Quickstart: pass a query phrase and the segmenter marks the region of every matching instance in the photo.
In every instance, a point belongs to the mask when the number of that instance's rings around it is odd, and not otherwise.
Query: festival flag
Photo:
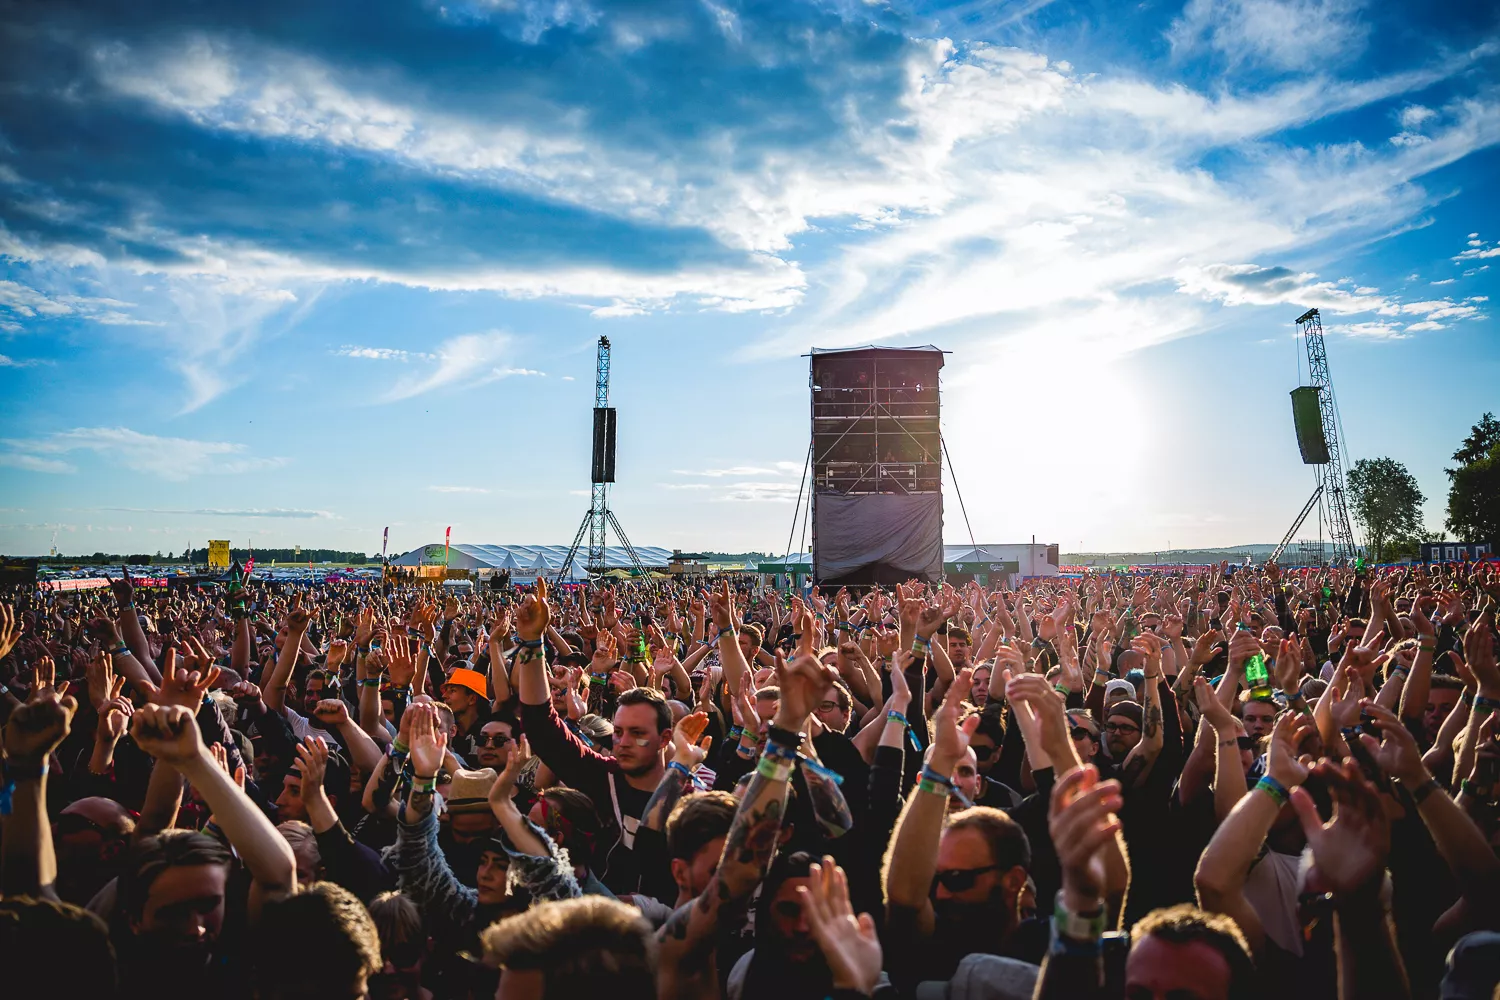
[[[447,526],[445,533],[445,569],[448,565],[449,561],[449,554],[451,539],[451,526]]]
[[[382,553],[382,560],[384,561],[387,553],[389,537],[389,527],[385,526],[383,534]]]

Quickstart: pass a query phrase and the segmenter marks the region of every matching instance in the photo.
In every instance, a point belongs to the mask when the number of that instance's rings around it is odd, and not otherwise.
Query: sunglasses
[[[826,700],[819,703],[818,710],[823,712],[840,711],[844,710],[843,706],[838,701]]]
[[[999,866],[993,864],[975,868],[938,870],[934,875],[934,887],[941,886],[948,891],[954,893],[963,892],[973,888],[981,875],[991,871],[998,870]]]
[[[974,753],[977,760],[982,761],[988,760],[996,751],[997,747],[982,745],[971,745],[970,748]]]
[[[1121,732],[1139,732],[1141,728],[1129,723],[1121,723],[1109,722],[1104,725],[1104,730],[1112,733]]]
[[[492,746],[498,747],[506,745],[514,741],[514,737],[503,734],[485,734],[481,733],[475,737],[474,742],[476,747]]]
[[[1070,736],[1074,741],[1086,739],[1097,741],[1098,737],[1097,732],[1087,727],[1078,726],[1070,728]]]

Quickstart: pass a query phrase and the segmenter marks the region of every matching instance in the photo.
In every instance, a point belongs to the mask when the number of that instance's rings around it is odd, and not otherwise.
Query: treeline
[[[256,564],[311,562],[316,563],[327,562],[363,565],[371,559],[365,553],[314,548],[297,550],[290,548],[253,549]],[[183,561],[201,564],[207,562],[207,548],[192,548]],[[253,554],[251,550],[231,547],[231,558],[244,562]]]
[[[88,565],[92,566],[129,565],[133,566],[191,564],[204,565],[207,561],[207,548],[194,548],[179,554],[158,552],[154,554],[116,554],[97,552],[91,555],[63,555],[38,557],[39,565],[58,566]],[[360,565],[379,560],[364,553],[324,549],[267,548],[254,550],[253,554],[258,565],[274,562],[327,562]],[[231,556],[243,563],[251,556],[251,550],[231,548]]]

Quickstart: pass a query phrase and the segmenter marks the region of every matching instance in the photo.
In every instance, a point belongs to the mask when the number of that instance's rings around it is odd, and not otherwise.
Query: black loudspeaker
[[[1314,386],[1303,386],[1291,391],[1294,425],[1300,451],[1304,464],[1326,464],[1330,460],[1320,406],[1320,389]]]
[[[613,483],[615,479],[616,427],[616,410],[612,407],[596,407],[594,411],[592,467],[592,482],[596,484],[601,483]]]

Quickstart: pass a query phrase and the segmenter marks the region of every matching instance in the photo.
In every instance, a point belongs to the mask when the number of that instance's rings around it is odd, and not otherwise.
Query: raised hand
[[[440,726],[436,709],[431,702],[410,705],[405,714],[416,713],[412,721],[410,740],[410,758],[416,777],[423,779],[433,778],[442,766],[448,742],[447,736]]]
[[[713,741],[712,737],[704,739],[703,732],[709,721],[706,713],[699,711],[686,716],[673,729],[673,760],[691,771],[696,769],[706,760]]]
[[[1222,734],[1232,729],[1234,720],[1230,711],[1219,699],[1213,689],[1205,678],[1199,676],[1194,678],[1194,699],[1203,718],[1207,720],[1216,733]]]
[[[1104,851],[1122,827],[1116,813],[1124,806],[1119,781],[1100,781],[1096,767],[1090,764],[1073,770],[1059,778],[1053,790],[1049,808],[1049,829],[1061,869],[1065,904],[1074,913],[1096,910],[1103,897],[1107,874]]]
[[[1301,761],[1296,749],[1307,735],[1316,733],[1316,726],[1310,717],[1294,711],[1286,711],[1278,718],[1273,729],[1270,746],[1267,755],[1267,773],[1284,787],[1289,789],[1303,783],[1308,777],[1308,766]]]
[[[1494,638],[1489,625],[1482,621],[1472,626],[1464,636],[1463,646],[1466,665],[1477,681],[1480,695],[1490,698],[1500,698],[1500,668],[1497,664],[1494,648]]]
[[[813,655],[799,653],[788,663],[779,649],[776,653],[774,671],[780,691],[775,723],[778,727],[798,732],[832,685],[837,676],[833,668],[825,665]]]
[[[302,778],[305,796],[309,787],[322,789],[330,753],[328,745],[321,737],[310,735],[295,747],[297,759],[295,765]]]
[[[517,608],[515,618],[517,631],[523,641],[534,641],[542,637],[551,621],[551,611],[548,602],[548,590],[545,578],[539,576],[534,592],[528,595]]]
[[[392,684],[398,688],[410,685],[415,675],[416,668],[415,659],[411,651],[407,636],[397,628],[393,628],[391,636],[383,648],[383,660]]]
[[[1362,712],[1371,716],[1382,737],[1377,743],[1373,736],[1362,734],[1358,738],[1386,774],[1399,780],[1411,792],[1430,779],[1430,774],[1424,763],[1422,753],[1415,739],[1395,713],[1367,698],[1361,704]]]
[[[830,857],[825,856],[821,864],[815,863],[809,867],[808,884],[797,889],[803,903],[803,914],[831,972],[833,990],[851,990],[872,996],[881,972],[883,953],[874,921],[869,914],[854,915],[849,896],[846,874]]]
[[[735,607],[733,593],[727,580],[721,582],[720,588],[710,593],[709,598],[709,610],[714,626],[720,630],[731,629],[735,628]]]
[[[354,638],[355,645],[360,649],[368,648],[371,644],[374,633],[375,619],[374,608],[367,606],[361,608],[357,617]]]
[[[341,698],[321,699],[314,708],[314,716],[327,727],[337,728],[349,722],[350,718],[346,704]]]
[[[970,740],[980,721],[979,715],[971,715],[960,724],[959,719],[962,703],[968,696],[972,681],[972,670],[964,667],[951,683],[942,703],[932,717],[932,731],[933,745],[930,763],[934,771],[944,775],[948,775],[964,756],[969,746]]]
[[[100,649],[87,664],[86,671],[87,685],[90,703],[98,711],[105,702],[114,697],[118,697],[115,687],[116,676],[113,667],[112,655]]]
[[[1291,791],[1291,800],[1313,854],[1313,869],[1308,875],[1309,884],[1330,891],[1337,897],[1346,897],[1371,885],[1381,876],[1390,848],[1390,823],[1376,789],[1363,775],[1355,762],[1349,761],[1339,764],[1323,761],[1310,772],[1327,785],[1334,802],[1332,818],[1326,824],[1322,821],[1312,796],[1301,786]]]
[[[159,688],[146,682],[148,700],[157,705],[184,707],[196,712],[207,692],[218,679],[220,672],[217,667],[210,667],[206,674],[177,668],[175,650],[169,649],[165,653],[162,672],[162,683]]]
[[[288,632],[287,642],[300,641],[300,636],[305,633],[310,623],[311,617],[310,610],[302,608],[302,594],[299,592],[292,595],[288,609],[286,621]]]
[[[29,764],[40,764],[68,735],[77,705],[75,698],[54,690],[50,684],[35,688],[26,702],[12,710],[3,730],[3,745],[6,758]]]
[[[508,756],[506,764],[491,787],[488,796],[488,802],[497,819],[503,819],[502,812],[508,809],[518,809],[513,800],[514,791],[517,778],[533,756],[527,737],[523,734],[512,747]]]
[[[124,736],[135,710],[132,702],[126,698],[120,697],[118,691],[123,689],[124,678],[118,678],[116,684],[117,693],[97,707],[99,717],[96,738],[107,741],[112,744]]]
[[[192,710],[183,706],[153,703],[140,708],[132,718],[131,734],[137,745],[145,752],[161,761],[177,766],[187,763],[206,751]]]
[[[1291,696],[1299,690],[1302,677],[1301,651],[1297,638],[1281,639],[1273,665],[1275,682],[1278,689]]]

